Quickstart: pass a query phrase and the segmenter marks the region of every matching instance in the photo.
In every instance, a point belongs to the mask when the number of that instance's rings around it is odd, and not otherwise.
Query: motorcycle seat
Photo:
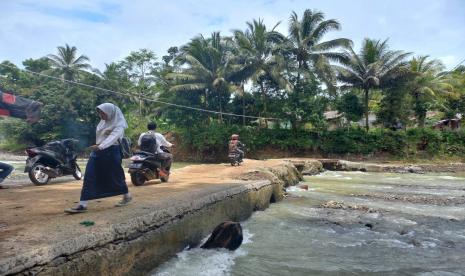
[[[152,156],[156,156],[154,155],[156,154],[145,151],[138,151],[133,153],[135,154],[133,155],[139,155]]]

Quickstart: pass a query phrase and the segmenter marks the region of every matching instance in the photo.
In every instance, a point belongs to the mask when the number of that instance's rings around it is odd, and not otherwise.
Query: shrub
[[[451,155],[465,155],[465,130],[459,131],[446,131],[442,132],[430,129],[410,129],[406,131],[394,131],[387,129],[373,129],[368,132],[359,127],[344,128],[328,131],[300,130],[296,131],[283,129],[263,129],[256,127],[247,127],[212,124],[188,130],[184,129],[181,134],[184,145],[197,153],[199,157],[209,159],[222,158],[227,150],[227,143],[231,134],[236,133],[240,135],[240,140],[246,144],[248,149],[252,151],[273,147],[280,151],[301,152],[315,151],[324,154],[366,154],[387,153],[399,157],[414,157],[420,154],[429,156],[446,154]]]

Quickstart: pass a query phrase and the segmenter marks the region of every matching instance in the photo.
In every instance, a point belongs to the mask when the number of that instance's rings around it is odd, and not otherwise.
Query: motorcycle
[[[231,166],[236,166],[234,165],[240,166],[240,165],[243,161],[243,160],[240,153],[236,151],[232,151],[228,153],[228,157],[230,161]],[[244,144],[244,148],[240,149],[244,152],[245,152],[245,146]]]
[[[31,181],[36,185],[45,185],[53,178],[68,175],[72,175],[77,180],[82,180],[82,174],[80,168],[77,163],[77,154],[75,150],[78,140],[72,139],[62,139],[64,140],[53,141],[48,143],[41,147],[34,147],[26,149],[26,153],[28,157],[26,161],[26,166],[24,172],[27,173]]]
[[[155,179],[159,179],[163,182],[167,182],[169,179],[169,174],[165,176],[160,176],[160,169],[162,168],[162,164],[165,157],[161,154],[156,153],[156,154],[144,151],[138,151],[130,158],[131,162],[128,167],[129,169],[128,171],[130,175],[132,183],[136,186],[141,186],[147,181]],[[160,147],[164,152],[169,154],[171,152],[165,147]],[[163,169],[169,173],[171,165]]]

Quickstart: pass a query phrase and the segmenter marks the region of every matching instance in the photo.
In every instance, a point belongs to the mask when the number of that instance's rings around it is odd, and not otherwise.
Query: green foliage
[[[396,84],[389,88],[384,90],[384,96],[380,103],[379,110],[377,113],[377,117],[378,121],[382,122],[383,126],[387,128],[391,128],[396,127],[400,122],[404,126],[407,124],[410,111],[408,107],[410,102],[408,97],[408,93],[405,86],[403,82],[399,80]]]
[[[442,132],[430,129],[417,128],[406,131],[394,131],[386,129],[373,129],[368,132],[360,127],[344,128],[328,131],[297,130],[293,131],[282,129],[267,129],[229,125],[212,124],[208,127],[200,127],[192,131],[181,130],[179,134],[182,138],[183,146],[192,150],[197,160],[210,160],[224,157],[227,150],[227,143],[231,134],[239,134],[241,140],[251,152],[264,149],[273,149],[277,151],[287,151],[291,153],[302,153],[337,154],[341,155],[348,154],[372,154],[385,153],[398,157],[432,156],[439,155],[452,155],[465,156],[465,130],[459,131],[446,131]]]
[[[192,92],[199,96],[199,100],[201,100],[204,109],[216,110],[220,111],[219,118],[222,122],[223,119],[221,114],[230,100],[231,92],[234,88],[229,81],[228,76],[229,74],[228,59],[231,49],[230,41],[221,36],[219,32],[213,32],[210,38],[206,38],[201,35],[191,40],[187,45],[182,48],[182,53],[179,57],[179,62],[187,67],[180,72],[175,72],[167,74],[167,78],[172,81],[172,85],[169,90],[174,93],[181,92]]]
[[[301,81],[301,77],[305,78],[309,73],[314,74],[332,90],[335,84],[335,75],[329,61],[334,61],[339,62],[345,58],[344,54],[338,51],[338,48],[347,48],[352,46],[352,41],[345,38],[339,38],[323,41],[324,36],[327,32],[339,30],[341,27],[339,22],[334,19],[326,20],[323,12],[308,9],[304,11],[303,16],[299,19],[297,13],[292,12],[289,22],[289,38],[284,47],[285,51],[289,53],[292,60],[295,64],[297,73],[297,83]],[[312,70],[307,69],[312,68]]]
[[[35,59],[30,58],[23,61],[23,65],[25,66],[25,69],[35,72],[39,72],[39,73],[50,69],[50,63],[48,59],[44,57],[43,58]]]
[[[20,135],[23,130],[27,128],[27,124],[23,121],[15,119],[9,119],[0,120],[0,148],[4,150],[21,151],[25,149],[25,145],[28,141],[24,137]]]
[[[366,122],[366,129],[369,129],[368,121],[369,111],[369,101],[370,91],[377,88],[391,88],[395,86],[396,82],[406,77],[409,72],[405,66],[405,58],[411,53],[406,53],[402,51],[390,51],[386,40],[382,41],[381,40],[365,39],[358,54],[351,46],[346,52],[346,58],[341,60],[343,66],[337,67],[338,75],[339,80],[347,84],[348,87],[360,89],[364,91],[365,116]]]
[[[462,66],[457,68],[454,72],[450,72],[448,75],[450,79],[450,82],[452,86],[452,91],[443,95],[442,100],[441,110],[445,112],[445,118],[455,118],[456,114],[460,113],[465,116],[465,71]]]
[[[446,131],[442,132],[442,141],[443,143],[442,150],[445,154],[465,156],[465,130],[460,130],[462,131]]]
[[[409,155],[414,154],[414,155],[421,151],[424,151],[431,155],[438,153],[442,153],[442,143],[443,141],[441,132],[429,129],[414,128],[416,129],[408,129],[406,134],[406,138],[408,143],[407,154]]]
[[[336,103],[336,108],[339,112],[343,113],[346,118],[350,121],[354,122],[358,121],[362,118],[363,114],[363,106],[358,97],[354,92],[348,92],[350,93],[345,93]]]
[[[436,104],[439,103],[441,98],[447,91],[452,89],[452,87],[449,83],[449,79],[446,74],[440,74],[444,67],[439,60],[428,60],[429,56],[418,56],[420,57],[415,57],[409,62],[410,76],[411,74],[408,84],[404,86],[409,90],[414,104],[413,111],[417,119],[418,125],[419,127],[423,127],[425,123],[427,111],[435,107]]]

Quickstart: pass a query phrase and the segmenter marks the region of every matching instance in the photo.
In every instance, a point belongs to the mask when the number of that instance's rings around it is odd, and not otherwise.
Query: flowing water
[[[288,189],[289,197],[264,211],[254,213],[251,218],[242,223],[244,234],[244,244],[234,252],[223,250],[203,250],[198,248],[182,251],[151,274],[156,275],[465,275],[465,174],[401,174],[346,172],[326,172],[317,176],[307,177],[304,184],[309,186],[308,190],[292,187]]]

